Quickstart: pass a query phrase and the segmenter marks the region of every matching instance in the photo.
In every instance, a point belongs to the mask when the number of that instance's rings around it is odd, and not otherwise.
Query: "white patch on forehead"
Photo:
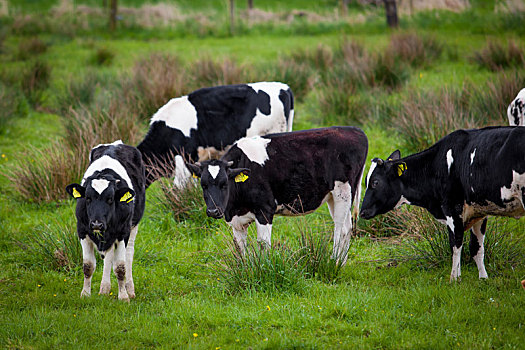
[[[259,82],[257,83],[247,84],[257,92],[262,91],[269,95],[270,101],[270,115],[265,115],[257,108],[256,113],[251,122],[250,126],[246,131],[246,137],[250,137],[259,135],[263,135],[273,133],[291,131],[292,126],[291,125],[293,118],[293,110],[290,111],[290,119],[288,122],[285,116],[283,103],[279,97],[281,90],[288,90],[289,86],[285,84],[277,82]]]
[[[448,172],[450,175],[450,168],[454,160],[452,154],[452,149],[449,149],[446,155],[447,160]]]
[[[220,170],[220,166],[214,165],[208,165],[208,170],[213,179],[215,179],[217,176]]]
[[[112,143],[102,144],[98,144],[97,146],[93,147],[89,155],[89,161],[91,161],[91,152],[97,148],[104,146],[117,146],[123,144],[122,140],[117,140]]]
[[[101,171],[105,169],[110,169],[117,173],[117,175],[121,177],[122,180],[126,182],[127,186],[133,190],[133,185],[129,176],[127,172],[121,163],[117,160],[107,155],[105,155],[91,163],[85,173],[81,182],[82,187],[84,184],[86,179],[93,175],[97,171]]]
[[[157,111],[152,117],[150,121],[150,125],[157,121],[164,121],[168,127],[180,130],[186,137],[190,137],[190,133],[191,129],[197,129],[197,112],[194,106],[189,101],[187,96],[172,99]]]
[[[474,158],[475,157],[476,149],[476,147],[472,153],[471,153],[470,157],[471,161],[470,163],[472,166]]]
[[[92,180],[91,185],[99,194],[103,194],[102,193],[109,185],[109,181],[105,179],[94,179],[95,180]]]
[[[367,175],[366,184],[368,189],[370,179],[372,175],[372,174],[377,166],[377,162],[373,160],[372,159],[371,165],[369,171]]]
[[[250,160],[250,161],[255,162],[261,165],[264,165],[265,161],[269,159],[266,149],[271,140],[269,139],[257,136],[249,138],[244,138],[237,141],[236,144]]]

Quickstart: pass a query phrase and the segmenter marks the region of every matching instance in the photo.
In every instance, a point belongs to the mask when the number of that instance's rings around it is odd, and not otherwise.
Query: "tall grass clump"
[[[371,86],[376,86],[384,88],[389,91],[395,90],[403,85],[409,79],[409,69],[402,61],[385,53],[377,55],[374,63]]]
[[[481,67],[493,71],[499,71],[510,67],[521,68],[525,68],[525,58],[523,49],[511,39],[506,46],[498,42],[492,41],[488,41],[486,46],[481,50],[474,53],[471,59]]]
[[[411,221],[416,216],[420,214],[418,210],[411,210],[414,208],[402,207],[403,208],[396,209],[382,215],[379,215],[369,220],[360,220],[357,231],[360,236],[369,236],[376,239],[379,238],[395,237],[400,236],[410,236],[416,234],[415,227],[407,224],[407,221]]]
[[[89,71],[79,79],[75,78],[70,78],[68,82],[66,83],[64,91],[56,97],[56,112],[62,116],[68,114],[70,109],[75,109],[81,107],[87,108],[94,100],[97,89],[101,84],[99,76],[93,71]]]
[[[0,81],[0,134],[3,134],[6,128],[10,121],[16,117],[22,117],[27,115],[29,107],[28,108],[27,102],[23,94],[16,88],[12,86],[6,85]]]
[[[262,81],[279,81],[289,85],[294,95],[294,99],[297,101],[304,101],[305,97],[313,88],[318,79],[316,71],[309,65],[305,63],[293,61],[286,58],[279,58],[276,64],[273,62],[261,68],[261,73],[256,73],[253,80]]]
[[[234,243],[232,237],[224,236],[219,247],[220,254],[213,267],[213,271],[224,284],[228,292],[233,294],[245,291],[261,291],[270,293],[281,292],[300,292],[304,289],[303,268],[298,261],[297,252],[290,249],[283,244],[276,244],[271,248],[265,248],[248,236],[245,253],[241,254]]]
[[[51,71],[51,67],[46,63],[42,61],[37,60],[24,72],[21,80],[21,84],[22,90],[31,104],[35,105],[39,103],[41,99],[43,90],[44,90],[49,86]]]
[[[45,53],[48,49],[48,45],[44,42],[38,38],[33,38],[31,39],[23,40],[19,42],[17,58],[20,60],[25,60],[38,55]]]
[[[205,57],[194,62],[189,69],[193,88],[195,89],[220,85],[226,85],[244,83],[247,77],[245,73],[247,69],[241,65],[239,65],[233,60],[229,59],[225,59],[221,61],[215,61],[209,57]]]
[[[389,44],[386,50],[386,55],[389,56],[394,57],[414,67],[428,66],[433,61],[439,58],[443,51],[443,44],[433,37],[423,37],[415,33],[399,33],[391,36]]]
[[[82,263],[82,250],[78,240],[74,224],[70,222],[66,223],[55,222],[51,225],[46,224],[43,228],[37,230],[28,235],[28,241],[23,245],[27,250],[30,260],[30,264],[58,271],[64,271],[68,272],[76,269],[80,267]]]
[[[110,66],[113,62],[115,55],[113,51],[106,47],[101,47],[96,50],[91,59],[91,63],[95,65],[102,66]]]

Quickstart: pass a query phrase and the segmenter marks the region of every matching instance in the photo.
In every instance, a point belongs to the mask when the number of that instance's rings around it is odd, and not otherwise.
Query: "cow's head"
[[[201,186],[203,190],[203,195],[207,208],[206,212],[208,216],[218,219],[223,216],[229,199],[236,182],[243,182],[247,180],[250,170],[246,168],[231,168],[233,162],[226,162],[222,160],[212,160],[201,163],[191,164],[187,163],[187,166],[194,176],[201,178]]]
[[[390,155],[386,161],[378,158],[373,159],[366,181],[367,188],[365,194],[360,214],[363,219],[371,219],[377,215],[386,213],[394,208],[401,198],[402,192],[402,184],[401,177],[406,169],[406,164],[400,161],[401,153],[397,150]]]
[[[67,186],[66,190],[70,195],[76,199],[84,201],[87,217],[87,221],[89,228],[93,234],[102,237],[108,226],[118,214],[124,217],[128,217],[132,210],[130,203],[134,200],[135,192],[125,184],[125,182],[110,175],[104,175],[102,178],[95,175],[85,180],[84,186],[74,183]]]

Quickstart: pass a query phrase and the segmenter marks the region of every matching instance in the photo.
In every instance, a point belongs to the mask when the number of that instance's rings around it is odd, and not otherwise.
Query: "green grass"
[[[112,276],[113,296],[98,296],[103,262],[98,258],[90,299],[79,299],[83,277],[80,260],[64,269],[45,260],[49,252],[29,248],[40,238],[51,239],[75,233],[74,200],[37,204],[22,200],[5,175],[19,163],[31,161],[27,148],[45,149],[65,135],[63,119],[52,113],[80,96],[88,103],[101,98],[101,89],[119,85],[124,76],[132,74],[135,63],[155,52],[176,55],[187,67],[200,58],[233,59],[254,72],[302,49],[315,49],[320,44],[335,48],[345,37],[360,42],[369,52],[382,53],[389,43],[390,33],[385,30],[383,13],[371,10],[370,20],[362,24],[343,26],[304,23],[297,27],[262,26],[244,30],[236,37],[209,35],[197,39],[191,31],[162,29],[158,31],[124,27],[113,37],[101,33],[100,28],[69,37],[52,32],[40,33],[39,38],[49,46],[37,57],[51,66],[49,87],[43,91],[39,108],[26,106],[5,120],[0,139],[0,195],[0,348],[94,348],[110,347],[214,349],[257,348],[522,348],[525,341],[525,294],[519,283],[525,276],[525,264],[494,267],[487,263],[488,281],[479,281],[475,263],[463,261],[461,282],[449,284],[450,262],[438,266],[420,261],[399,261],[393,264],[388,258],[399,243],[396,239],[380,239],[368,234],[352,240],[348,261],[334,281],[298,276],[292,271],[286,276],[296,283],[290,288],[241,288],[232,294],[231,287],[217,271],[217,264],[223,261],[231,235],[230,229],[221,221],[202,220],[202,209],[176,219],[161,203],[163,188],[156,183],[148,190],[146,210],[135,245],[134,277],[137,299],[127,304],[117,301],[116,279]],[[421,13],[411,19],[402,16],[402,28],[432,35],[446,45],[441,58],[427,66],[408,70],[408,80],[393,92],[367,87],[357,90],[355,98],[369,103],[359,119],[369,139],[368,169],[372,157],[385,158],[398,147],[406,155],[404,136],[395,131],[387,106],[395,107],[417,90],[438,91],[445,86],[457,89],[467,81],[480,87],[497,77],[494,73],[478,68],[468,57],[484,47],[487,39],[511,39],[524,46],[523,27],[511,26],[514,22],[481,7],[482,1],[472,1],[476,9],[460,14],[443,12]],[[303,218],[275,217],[272,238],[273,246],[287,245],[292,253],[298,247],[302,228],[307,228],[315,233],[332,231],[332,223],[325,205],[318,211]],[[7,88],[20,86],[20,72],[34,62],[32,58],[22,62],[17,57],[20,43],[28,36],[8,34],[0,53],[0,80]],[[318,80],[296,105],[295,130],[330,125],[338,116],[327,118],[319,104],[320,84]],[[283,11],[297,8],[331,14],[336,1],[254,1],[255,6],[266,10]],[[182,9],[192,7],[196,11],[225,11],[227,1],[177,1]],[[23,1],[12,6],[23,12],[46,11],[58,1]],[[101,48],[109,48],[114,55],[110,65],[93,65],[93,58]],[[94,92],[81,91],[87,78],[96,80]],[[123,6],[142,5],[140,0],[118,1]],[[286,256],[277,250],[268,254],[275,261]],[[523,246],[524,233],[516,231],[514,238]],[[101,0],[77,2],[99,6]],[[254,238],[255,230],[251,227],[248,234]],[[246,1],[235,1],[241,9]]]

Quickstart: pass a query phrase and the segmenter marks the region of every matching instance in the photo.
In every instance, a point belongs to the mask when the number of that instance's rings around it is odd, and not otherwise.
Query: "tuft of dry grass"
[[[284,82],[289,85],[294,95],[294,99],[298,101],[303,101],[307,94],[312,90],[318,79],[316,71],[307,64],[290,60],[287,58],[280,58],[276,63],[272,63],[262,68],[262,72],[253,80],[262,81],[277,81]]]
[[[194,89],[222,85],[238,84],[247,82],[246,79],[246,74],[247,68],[237,64],[234,60],[226,59],[222,61],[215,61],[209,57],[205,57],[193,63],[189,69],[189,74],[192,78],[192,85]]]
[[[428,66],[432,61],[440,57],[443,51],[444,46],[438,40],[431,36],[423,37],[415,33],[399,33],[391,36],[389,44],[386,50],[386,55],[389,56],[394,57],[414,67]]]
[[[486,46],[482,50],[475,52],[471,58],[472,61],[476,63],[482,68],[488,69],[494,71],[499,71],[510,67],[523,68],[525,67],[525,58],[523,50],[514,41],[510,40],[506,47],[501,43],[493,41],[488,41]]]

